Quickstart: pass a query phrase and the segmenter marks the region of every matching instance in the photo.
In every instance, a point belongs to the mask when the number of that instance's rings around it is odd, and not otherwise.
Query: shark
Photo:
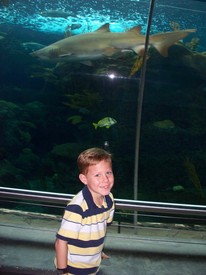
[[[37,57],[43,60],[58,62],[64,62],[68,61],[75,62],[82,62],[102,58],[108,58],[124,51],[133,51],[140,56],[143,55],[145,47],[145,36],[141,34],[141,26],[136,26],[124,32],[111,32],[109,23],[106,23],[95,31],[94,32],[84,33],[62,39],[43,48],[31,53],[32,56]],[[154,47],[162,56],[167,57],[169,47],[196,31],[195,29],[187,29],[185,30],[179,30],[154,34],[149,36],[149,47]]]

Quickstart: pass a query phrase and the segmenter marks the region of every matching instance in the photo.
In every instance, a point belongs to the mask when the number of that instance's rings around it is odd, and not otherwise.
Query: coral
[[[20,108],[15,104],[14,103],[3,100],[0,100],[0,118],[8,118],[13,117],[16,111],[20,110]]]
[[[23,167],[24,169],[24,175],[34,176],[36,172],[38,167],[39,167],[40,161],[39,157],[35,154],[34,154],[30,148],[24,148],[15,161],[16,166],[19,167]],[[32,175],[29,174],[31,173]]]
[[[200,40],[199,38],[195,37],[191,39],[191,41],[185,44],[186,47],[190,49],[189,50],[193,51],[197,51],[196,50],[199,44]]]
[[[58,81],[58,80],[57,76],[53,73],[53,69],[49,68],[38,68],[40,71],[34,73],[29,76],[32,78],[41,78],[45,80],[43,81],[50,82],[54,82],[55,85],[56,81]]]
[[[24,144],[29,144],[31,140],[31,136],[29,132],[27,131],[23,131],[19,129],[19,135],[20,141]]]
[[[11,162],[5,159],[3,160],[1,160],[0,171],[0,185],[3,186],[7,186],[11,187],[11,183],[12,183],[12,187],[17,187],[21,186],[21,188],[25,188],[25,182],[22,175],[23,174],[21,169],[16,168]]]
[[[170,24],[170,26],[173,31],[177,31],[180,30],[180,24],[174,21],[171,21]]]

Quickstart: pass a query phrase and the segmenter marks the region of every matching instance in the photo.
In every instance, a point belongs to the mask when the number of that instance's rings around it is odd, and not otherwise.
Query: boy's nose
[[[108,175],[106,174],[104,174],[103,179],[104,181],[108,181]]]

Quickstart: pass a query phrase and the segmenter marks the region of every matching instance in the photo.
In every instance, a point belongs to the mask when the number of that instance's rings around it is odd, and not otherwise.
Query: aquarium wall
[[[78,178],[78,171],[76,165],[77,156],[81,151],[90,147],[101,147],[113,153],[115,180],[113,191],[115,198],[132,199],[136,197],[140,200],[197,204],[204,204],[206,193],[206,57],[206,5],[205,1],[185,0],[156,0],[153,7],[148,48],[145,52],[145,39],[148,29],[148,23],[152,1],[146,0],[75,1],[5,0],[0,2],[0,186],[54,192],[74,194],[83,187]],[[144,84],[142,108],[138,107],[143,66],[146,70]],[[137,140],[137,131],[139,125],[140,140]],[[134,185],[138,185],[137,194],[134,194]],[[138,180],[133,180],[138,168]],[[138,118],[141,114],[140,126]]]

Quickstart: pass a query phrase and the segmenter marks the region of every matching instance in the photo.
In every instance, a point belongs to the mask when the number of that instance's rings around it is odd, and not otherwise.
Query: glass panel
[[[206,3],[201,1],[156,1],[151,28],[151,34],[172,31],[174,35],[180,34],[182,30],[188,30],[188,35],[175,43],[168,50],[168,56],[164,57],[155,50],[149,49],[143,107],[140,153],[139,184],[139,199],[200,204],[205,204],[205,174],[204,170],[205,164],[205,118],[206,114],[205,103],[205,72],[206,68],[205,49],[205,41],[204,32],[206,20]],[[164,47],[159,47],[160,52],[164,53]],[[167,38],[165,38],[165,45],[167,42]],[[152,42],[152,35],[149,40]]]
[[[114,169],[116,180],[113,192],[115,197],[133,199],[135,146],[136,134],[137,103],[145,37],[149,13],[150,1],[36,1],[9,1],[1,1],[0,12],[1,23],[0,28],[0,52],[1,56],[0,69],[0,185],[10,187],[66,193],[76,193],[82,188],[76,166],[77,155],[87,147],[99,146],[108,148],[114,154]],[[205,97],[205,20],[206,4],[201,1],[156,1],[150,33],[156,36],[150,37],[150,48],[148,54],[142,118],[139,164],[138,199],[145,200],[203,204],[205,203]],[[48,48],[43,48],[63,39],[67,39]],[[168,56],[162,41],[168,45]],[[159,34],[170,31],[169,35]],[[108,22],[102,29],[96,30]]]

